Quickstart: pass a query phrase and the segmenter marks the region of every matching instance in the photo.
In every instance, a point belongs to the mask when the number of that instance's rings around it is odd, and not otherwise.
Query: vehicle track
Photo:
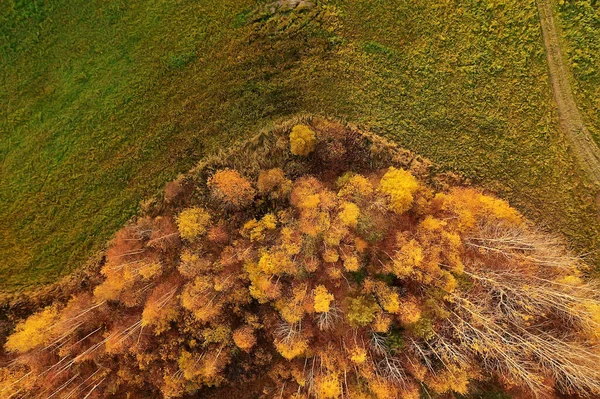
[[[549,70],[550,79],[559,116],[560,124],[582,168],[586,172],[593,183],[600,186],[600,150],[585,125],[574,98],[570,82],[569,70],[564,61],[561,50],[559,31],[554,19],[551,0],[536,0],[538,9]]]

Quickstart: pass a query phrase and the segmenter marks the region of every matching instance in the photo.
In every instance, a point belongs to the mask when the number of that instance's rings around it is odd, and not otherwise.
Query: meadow
[[[579,108],[584,116],[586,123],[596,142],[600,144],[600,5],[592,0],[560,1],[556,8],[559,21],[562,26],[562,32],[568,60],[574,78],[572,82]]]
[[[123,1],[29,1],[3,2],[0,6],[0,46],[2,77],[0,96],[0,290],[12,291],[52,281],[84,264],[137,211],[139,203],[209,154],[253,135],[257,129],[301,113],[333,116],[366,127],[432,160],[440,170],[457,172],[506,199],[518,209],[551,232],[564,234],[578,252],[590,252],[592,261],[600,264],[593,250],[600,247],[600,230],[594,190],[577,167],[559,130],[548,79],[535,2],[479,0],[435,2],[426,1],[328,0],[302,12],[271,13],[262,1],[239,0]]]

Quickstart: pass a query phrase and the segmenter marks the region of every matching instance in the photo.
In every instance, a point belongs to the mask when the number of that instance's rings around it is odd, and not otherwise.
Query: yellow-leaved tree
[[[306,156],[314,150],[315,146],[316,139],[316,135],[314,131],[309,127],[305,125],[297,125],[292,128],[290,135],[290,147],[292,154],[302,156]]]
[[[42,310],[42,311],[31,316],[26,320],[18,324],[14,333],[8,337],[5,346],[8,351],[19,352],[23,353],[34,349],[51,340],[52,336],[51,331],[55,324],[59,318],[59,313],[56,306],[49,306]]]

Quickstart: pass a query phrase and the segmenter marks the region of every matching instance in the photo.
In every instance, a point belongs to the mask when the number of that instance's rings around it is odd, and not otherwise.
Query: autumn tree
[[[189,208],[180,213],[177,218],[177,224],[181,238],[192,240],[206,233],[209,226],[211,217],[207,211],[201,208]]]
[[[306,156],[314,150],[315,146],[316,139],[316,135],[314,131],[309,127],[305,125],[297,125],[292,128],[290,135],[290,147],[292,154],[302,156]]]
[[[236,209],[245,207],[251,203],[255,196],[256,192],[251,183],[246,178],[242,177],[238,171],[227,168],[218,171],[209,179],[207,183],[215,199],[221,202],[226,206]]]
[[[59,314],[56,306],[50,306],[31,316],[26,320],[17,325],[15,333],[8,337],[5,346],[7,350],[24,353],[38,347],[48,341],[51,337],[50,331],[58,320]]]

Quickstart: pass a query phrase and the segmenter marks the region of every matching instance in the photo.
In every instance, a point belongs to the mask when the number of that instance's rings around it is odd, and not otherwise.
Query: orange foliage
[[[241,208],[250,204],[255,196],[255,191],[250,182],[239,174],[237,171],[227,168],[216,172],[207,182],[207,183],[213,195],[217,200],[221,201],[226,205],[236,208]]]
[[[243,326],[234,331],[233,335],[233,339],[236,345],[241,349],[245,351],[248,351],[253,348],[256,343],[256,337],[254,334],[254,329],[250,326]]]

